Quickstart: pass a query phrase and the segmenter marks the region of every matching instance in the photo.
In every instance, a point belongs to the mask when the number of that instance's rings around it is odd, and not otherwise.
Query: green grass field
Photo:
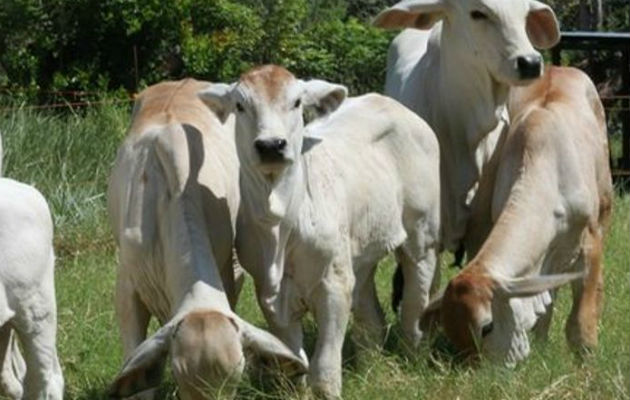
[[[55,245],[57,256],[56,282],[59,319],[58,347],[65,378],[67,399],[106,399],[106,389],[123,362],[113,308],[116,251],[106,219],[105,192],[107,177],[128,121],[129,107],[109,106],[55,115],[23,110],[0,115],[0,131],[3,135],[5,152],[5,175],[34,185],[46,196],[51,206],[56,226]],[[426,344],[413,361],[405,357],[398,340],[398,327],[389,306],[390,280],[393,270],[391,261],[384,261],[377,276],[379,293],[390,327],[385,350],[381,353],[362,354],[357,357],[350,341],[346,341],[343,397],[347,399],[523,399],[599,399],[630,398],[630,197],[618,195],[615,202],[613,225],[607,241],[605,263],[605,304],[600,329],[600,348],[581,366],[569,352],[564,337],[564,324],[569,308],[569,289],[561,289],[549,342],[534,342],[531,357],[513,369],[484,364],[478,369],[454,368],[442,363],[429,361],[430,348]],[[238,306],[239,315],[261,326],[265,326],[253,297],[251,280],[247,281]],[[264,393],[246,380],[239,391],[239,397],[264,399],[279,397]],[[161,391],[164,398],[174,399],[176,390],[168,375]],[[309,320],[306,325],[308,351],[312,348],[315,327]],[[443,269],[445,278],[450,274],[445,256]]]

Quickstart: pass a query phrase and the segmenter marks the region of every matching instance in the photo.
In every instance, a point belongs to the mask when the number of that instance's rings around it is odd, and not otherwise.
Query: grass
[[[104,192],[109,171],[128,122],[129,107],[109,106],[60,114],[53,114],[23,110],[0,115],[0,130],[4,139],[6,175],[34,185],[46,196],[51,206],[56,226],[55,243],[57,258],[56,284],[59,315],[59,352],[66,382],[66,399],[106,399],[106,387],[121,367],[122,359],[113,307],[116,252],[106,219]],[[378,291],[391,326],[384,352],[362,354],[358,360],[350,340],[346,344],[343,394],[346,399],[418,398],[511,399],[533,398],[538,399],[609,399],[630,397],[630,197],[620,195],[615,199],[614,222],[606,245],[605,266],[606,299],[600,330],[600,346],[585,364],[579,365],[568,351],[564,336],[564,322],[568,314],[570,292],[566,288],[560,291],[549,342],[533,343],[532,355],[513,370],[486,364],[477,369],[455,368],[429,361],[430,348],[425,344],[414,360],[406,359],[399,343],[398,326],[389,306],[390,280],[393,270],[391,260],[384,261],[377,275]],[[251,280],[248,281],[238,306],[239,314],[260,326],[265,325],[254,299]],[[271,398],[247,380],[238,392],[241,398]],[[176,390],[168,375],[161,389],[162,398],[174,399]],[[306,321],[307,347],[311,348],[316,329],[311,321]],[[444,260],[443,272],[449,270]]]

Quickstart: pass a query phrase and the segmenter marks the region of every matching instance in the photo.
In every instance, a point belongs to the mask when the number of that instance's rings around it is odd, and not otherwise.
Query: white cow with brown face
[[[172,370],[179,387],[179,396],[184,399],[214,398],[220,393],[230,395],[243,370],[247,353],[276,360],[289,371],[303,373],[307,365],[275,337],[239,318],[229,306],[236,300],[232,260],[233,231],[239,202],[238,186],[238,163],[234,146],[232,124],[223,125],[196,96],[197,92],[213,85],[189,79],[178,82],[166,82],[148,88],[138,96],[127,138],[121,147],[110,178],[108,193],[108,208],[110,220],[119,249],[119,266],[116,290],[116,313],[119,323],[126,362],[111,388],[112,397],[128,397],[158,386],[165,361],[170,354]],[[154,335],[146,339],[147,326],[152,315],[163,325]]]
[[[201,98],[221,116],[236,111],[236,140],[241,169],[242,212],[239,217],[237,240],[240,262],[254,278],[259,303],[273,331],[295,352],[303,353],[301,318],[307,310],[313,313],[318,326],[318,337],[309,373],[309,382],[315,391],[329,397],[341,395],[341,350],[350,313],[353,309],[358,332],[379,343],[384,335],[384,318],[377,299],[373,280],[376,264],[393,249],[407,281],[401,309],[403,331],[407,340],[415,346],[420,339],[419,314],[426,305],[436,265],[439,234],[439,195],[438,144],[429,127],[416,115],[392,99],[372,94],[346,100],[346,87],[318,80],[301,81],[281,66],[262,66],[248,72],[234,85],[212,86],[200,93]],[[315,108],[320,117],[304,127],[303,108]]]
[[[571,347],[579,351],[596,346],[603,293],[603,240],[608,226],[613,198],[604,110],[593,83],[583,72],[570,68],[550,67],[543,77],[530,86],[513,90],[509,101],[512,124],[503,144],[498,148],[496,170],[482,177],[479,194],[490,199],[488,209],[481,216],[473,215],[476,224],[484,224],[489,234],[476,255],[460,273],[450,281],[442,296],[433,301],[425,318],[439,317],[447,335],[459,350],[468,354],[480,352],[510,365],[520,361],[529,353],[527,330],[537,323],[539,332],[546,336],[551,316],[549,295],[531,297],[573,280],[573,306],[566,325],[566,336]],[[537,321],[539,315],[546,313],[545,318]],[[532,301],[519,301],[523,296]],[[493,180],[486,185],[486,176]]]
[[[507,124],[505,108],[509,87],[530,83],[543,74],[542,57],[533,47],[548,49],[560,39],[557,22],[552,9],[536,0],[407,0],[399,3],[377,15],[374,25],[386,28],[407,28],[394,39],[389,50],[385,93],[401,102],[426,120],[437,135],[441,151],[442,218],[443,244],[448,249],[455,250],[464,236],[469,215],[469,206],[474,196],[478,178],[492,153],[499,135]]]

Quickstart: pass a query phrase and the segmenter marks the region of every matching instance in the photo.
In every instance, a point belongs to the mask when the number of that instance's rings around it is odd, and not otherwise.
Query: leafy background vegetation
[[[160,80],[192,76],[213,81],[231,81],[250,66],[265,63],[278,63],[286,66],[300,76],[316,76],[347,84],[357,93],[381,89],[384,76],[387,46],[393,34],[369,26],[370,19],[394,0],[73,0],[1,0],[0,5],[0,86],[11,88],[49,90],[114,90],[122,88],[132,92]],[[592,29],[626,32],[630,31],[630,9],[626,0],[548,0],[556,11],[563,30]],[[595,15],[598,3],[602,3],[602,15]],[[580,55],[575,55],[570,61],[579,61]]]

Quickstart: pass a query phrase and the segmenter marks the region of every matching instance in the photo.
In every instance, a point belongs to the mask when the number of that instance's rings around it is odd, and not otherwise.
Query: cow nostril
[[[524,56],[518,56],[516,62],[518,71],[522,79],[530,79],[539,77],[541,73],[542,60],[540,55],[528,55]]]
[[[285,156],[284,151],[287,145],[287,140],[282,138],[276,137],[261,139],[256,139],[254,142],[254,146],[258,154],[263,162],[276,162],[284,159]]]
[[[262,152],[266,150],[268,146],[267,145],[265,141],[261,140],[255,140],[254,142],[254,146],[257,151]]]
[[[283,150],[286,146],[287,145],[287,141],[284,139],[278,138],[280,139],[275,139],[274,144],[275,149],[279,150]]]
[[[492,321],[483,326],[482,329],[481,336],[484,337],[488,336],[493,330],[494,326]]]

